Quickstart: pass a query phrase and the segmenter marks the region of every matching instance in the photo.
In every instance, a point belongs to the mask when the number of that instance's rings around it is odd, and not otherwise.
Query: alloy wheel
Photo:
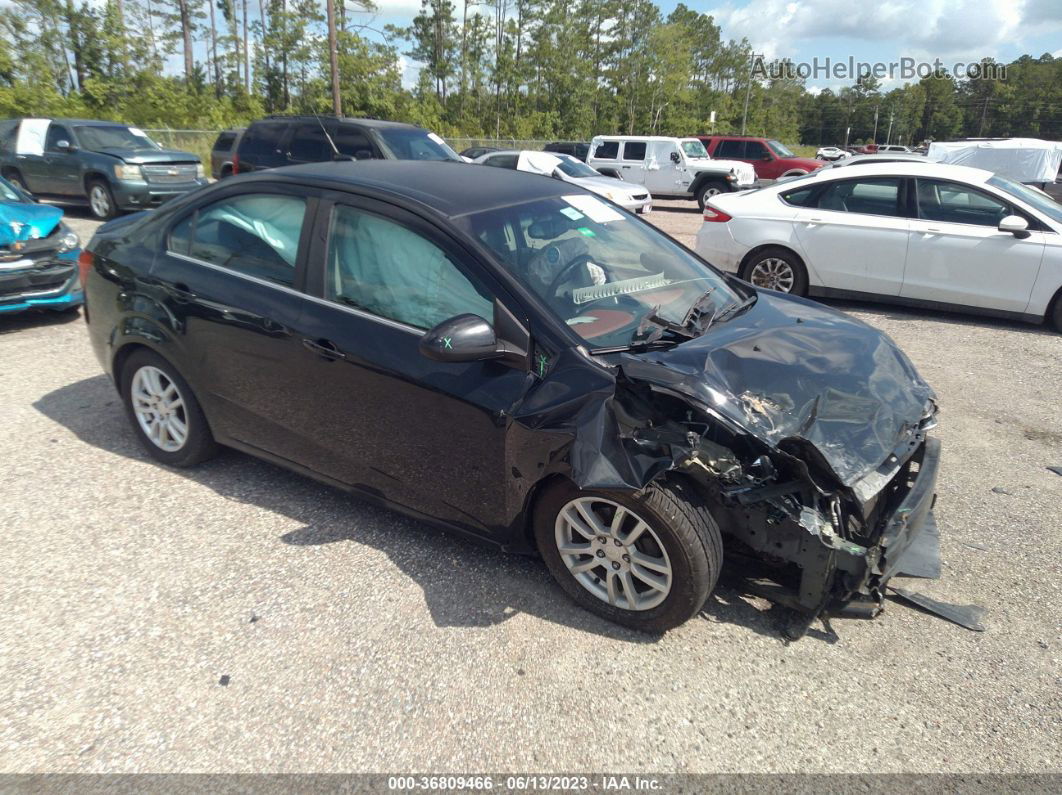
[[[96,184],[90,190],[89,196],[90,206],[93,212],[97,217],[104,218],[108,216],[110,212],[110,199],[105,188],[102,185]]]
[[[555,522],[555,539],[561,559],[575,580],[586,590],[600,600],[618,608],[634,611],[650,610],[663,602],[671,591],[673,577],[671,563],[659,537],[646,521],[629,509],[611,500],[600,497],[582,497],[571,500],[560,509]]]
[[[757,287],[788,293],[792,291],[795,281],[795,274],[791,265],[783,259],[776,257],[768,257],[758,261],[751,271],[749,281]]]
[[[141,429],[150,441],[161,450],[168,452],[178,452],[188,439],[188,419],[183,398],[176,384],[161,369],[148,365],[140,367],[134,374],[130,386],[133,412]]]

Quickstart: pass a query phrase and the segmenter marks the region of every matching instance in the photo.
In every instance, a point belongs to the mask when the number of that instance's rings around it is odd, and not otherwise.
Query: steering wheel
[[[547,294],[553,297],[560,297],[558,293],[560,287],[567,279],[570,273],[581,266],[585,266],[592,262],[592,257],[588,254],[580,254],[572,259],[568,264],[563,267],[554,279],[550,283]],[[606,273],[606,280],[608,278]]]

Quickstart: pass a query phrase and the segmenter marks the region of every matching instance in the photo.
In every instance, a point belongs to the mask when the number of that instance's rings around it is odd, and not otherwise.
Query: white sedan
[[[575,184],[612,201],[629,211],[642,214],[649,213],[652,208],[652,197],[644,186],[605,176],[573,156],[563,154],[530,150],[492,152],[475,159],[474,163],[497,167],[514,169],[553,177],[557,179]]]
[[[816,158],[821,160],[834,161],[851,156],[851,153],[838,147],[830,146],[819,147],[816,153]]]
[[[929,163],[888,162],[851,168],[823,169],[805,177],[755,191],[715,196],[705,210],[696,245],[697,253],[713,264],[761,287],[795,294],[870,299],[924,307],[967,311],[1034,322],[1051,321],[1062,331],[1062,206],[1040,191],[980,169]]]

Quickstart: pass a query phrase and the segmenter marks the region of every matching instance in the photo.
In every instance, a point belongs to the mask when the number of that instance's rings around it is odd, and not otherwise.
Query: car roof
[[[377,128],[390,128],[423,129],[416,125],[406,123],[383,120],[348,117],[338,117],[331,115],[316,116],[312,115],[272,115],[256,120],[251,124],[267,122],[287,122],[326,121],[330,120],[342,123],[356,123],[363,126]]]
[[[474,168],[469,164],[451,161],[364,160],[353,162],[323,162],[281,168],[251,174],[245,178],[247,183],[280,179],[341,189],[362,187],[396,198],[419,203],[443,215],[451,217],[582,191],[571,184],[547,177],[509,169],[489,168]]]
[[[820,179],[847,179],[871,176],[912,176],[928,178],[954,179],[976,184],[983,183],[993,176],[993,172],[966,166],[920,161],[884,159],[880,162],[865,161],[858,169],[844,168],[827,168],[819,169],[799,180]],[[781,185],[794,184],[798,181],[794,180]]]
[[[696,139],[695,136],[680,137],[678,136],[648,136],[626,135],[601,135],[599,136],[594,136],[594,141],[599,140],[645,141],[647,142],[685,140]]]

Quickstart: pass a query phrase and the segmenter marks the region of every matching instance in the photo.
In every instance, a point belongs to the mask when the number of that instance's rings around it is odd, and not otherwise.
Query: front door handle
[[[309,339],[303,339],[302,344],[308,350],[327,359],[345,359],[346,355],[341,351],[330,341],[326,339],[313,340]]]

